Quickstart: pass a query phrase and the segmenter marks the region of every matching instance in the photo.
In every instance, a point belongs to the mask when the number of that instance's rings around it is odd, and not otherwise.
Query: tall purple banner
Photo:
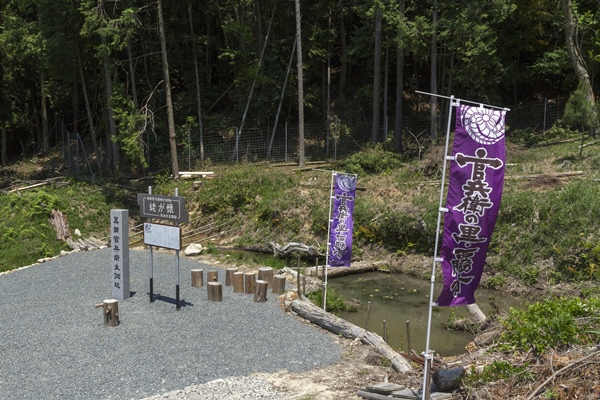
[[[329,246],[329,265],[334,267],[345,266],[349,267],[351,262],[353,223],[353,213],[355,198],[357,175],[340,174],[334,173],[333,179],[332,210],[330,230]]]
[[[456,106],[456,127],[453,148],[454,159],[451,163],[449,184],[444,222],[444,232],[441,253],[441,263],[444,280],[444,287],[437,301],[439,306],[455,306],[475,303],[474,293],[478,286],[481,278],[489,244],[495,225],[501,200],[504,178],[505,152],[505,110],[499,110],[460,105]]]

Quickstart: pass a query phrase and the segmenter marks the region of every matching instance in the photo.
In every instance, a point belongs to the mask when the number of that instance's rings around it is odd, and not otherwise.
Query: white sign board
[[[181,250],[181,227],[149,223],[144,223],[144,244],[177,250]]]
[[[129,223],[128,219],[129,213],[127,209],[113,209],[111,212],[111,270],[112,292],[112,297],[119,300],[123,300],[130,297],[130,282],[129,259]]]

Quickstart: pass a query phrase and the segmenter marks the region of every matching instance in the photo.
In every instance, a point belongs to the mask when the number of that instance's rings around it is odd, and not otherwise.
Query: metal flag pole
[[[152,245],[148,245],[149,253],[149,271],[148,269],[149,277],[149,298],[150,302],[154,302],[153,291],[153,247]],[[152,193],[152,186],[148,186],[148,194],[151,195]],[[148,218],[146,222],[152,222],[152,219]]]
[[[446,96],[425,92],[419,91],[415,91],[415,93],[423,94],[436,97],[448,99],[455,100],[459,103],[456,104],[464,103],[468,103],[478,105],[481,107],[485,107],[503,110],[510,111],[510,109],[509,108],[490,105],[484,103],[471,101],[462,99],[455,99],[453,95],[449,97],[450,96]],[[450,122],[450,117],[449,120]]]
[[[334,178],[336,174],[336,171],[331,171],[332,175],[331,176],[330,199],[329,212],[327,240],[327,245],[326,260],[324,268],[323,298],[323,310],[326,311],[327,282],[327,272],[329,265],[329,260],[331,245],[330,239],[332,219],[332,214],[333,194]]]
[[[432,268],[430,291],[430,296],[426,342],[426,346],[424,356],[424,372],[422,394],[422,400],[429,399],[429,373],[431,366],[431,361],[434,357],[430,354],[430,340],[432,316],[433,307],[438,304],[433,302],[435,278],[436,263],[442,260],[438,256],[438,251],[440,231],[440,226],[443,213],[449,211],[443,207],[444,189],[446,173],[447,161],[454,157],[448,155],[449,141],[452,112],[452,108],[460,104],[460,100],[455,100],[453,95],[450,99],[446,137],[445,143],[444,160],[440,191],[437,223],[436,228],[436,235]]]
[[[432,364],[433,356],[430,352],[430,342],[432,313],[433,307],[438,305],[433,301],[436,265],[444,259],[438,256],[440,228],[443,213],[448,212],[447,208],[443,207],[444,192],[445,180],[446,176],[447,162],[454,160],[454,156],[448,154],[452,108],[464,103],[476,104],[481,107],[485,107],[510,111],[508,108],[495,106],[461,99],[456,99],[453,95],[449,97],[431,93],[416,91],[416,93],[443,98],[450,99],[446,137],[445,145],[443,171],[442,174],[440,192],[437,224],[436,229],[436,235],[432,268],[430,292],[430,297],[426,343],[426,348],[424,354],[424,370],[422,394],[422,400],[429,400],[430,389],[429,380],[429,372]]]
[[[179,250],[176,250],[176,310],[179,311],[180,309],[180,259]],[[178,188],[175,188],[175,197],[179,197],[179,192]],[[175,226],[179,227],[179,222],[175,222]]]

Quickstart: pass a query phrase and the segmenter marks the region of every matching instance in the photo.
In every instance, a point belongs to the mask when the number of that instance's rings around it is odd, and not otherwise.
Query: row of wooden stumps
[[[270,267],[260,267],[258,271],[246,272],[238,271],[238,268],[230,267],[225,270],[225,286],[233,286],[234,293],[238,293],[253,294],[255,302],[265,302],[267,299],[267,293],[268,287],[272,287],[272,293],[277,294],[283,294],[285,291],[285,286],[286,280],[285,275],[274,275],[274,270]],[[223,284],[218,281],[218,270],[207,270],[207,295],[209,301],[223,301]],[[203,286],[204,269],[191,269],[191,286],[199,288]]]

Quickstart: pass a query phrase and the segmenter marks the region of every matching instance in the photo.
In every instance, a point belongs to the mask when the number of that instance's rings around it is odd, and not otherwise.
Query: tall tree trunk
[[[262,39],[262,17],[261,0],[256,0],[252,3],[254,4],[256,16],[257,32],[256,36],[257,40],[257,51],[258,53],[263,46]]]
[[[302,45],[301,34],[301,19],[300,0],[295,0],[296,27],[297,55],[297,70],[298,100],[298,167],[305,167],[304,129],[304,100],[303,77]]]
[[[88,121],[89,126],[93,144],[93,148],[96,160],[97,171],[99,176],[102,177],[102,159],[97,143],[97,137],[95,128],[94,124],[92,111],[89,100],[82,63],[79,48],[77,45],[76,50],[76,54],[79,72],[80,79],[82,88]]]
[[[396,82],[395,105],[395,129],[394,127],[395,135],[394,134],[395,141],[395,149],[397,153],[403,153],[402,140],[402,129],[403,107],[403,88],[404,84],[403,80],[404,66],[404,50],[401,44],[397,46],[396,59]],[[399,11],[402,16],[404,13],[404,6],[405,0],[400,0]]]
[[[6,126],[3,121],[0,125],[1,137],[1,142],[2,148],[0,160],[2,167],[5,167],[7,164],[7,139]]]
[[[327,60],[327,64],[326,87],[326,122],[326,141],[325,145],[326,149],[326,156],[329,157],[329,147],[331,124],[331,41],[328,37]],[[329,10],[328,25],[328,31],[331,32],[331,10]]]
[[[375,14],[374,60],[373,98],[371,142],[377,142],[380,122],[380,103],[381,59],[381,9],[377,6]]]
[[[135,108],[139,110],[139,104],[137,90],[136,79],[135,74],[135,70],[132,53],[131,44],[129,40],[127,40],[127,45],[128,61],[130,76],[130,80],[132,95]]]
[[[105,83],[105,87],[106,103],[105,107],[107,115],[109,127],[109,135],[107,139],[107,153],[110,146],[110,149],[113,157],[111,158],[113,170],[115,176],[118,174],[120,161],[119,153],[119,149],[117,141],[117,133],[113,110],[110,104],[112,96],[112,80],[109,61],[107,57],[103,57],[103,64]],[[106,38],[102,35],[101,40],[103,46],[107,46]]]
[[[127,46],[128,60],[130,75],[130,79],[131,89],[134,105],[137,113],[140,109],[138,98],[137,87],[135,70],[135,66],[133,61],[132,50],[130,40],[127,40]],[[143,152],[144,146],[142,132],[140,132],[137,137],[138,146]],[[142,168],[145,172],[145,166],[142,165]]]
[[[39,145],[39,150],[46,152],[49,150],[49,141],[48,118],[47,111],[46,94],[45,81],[46,77],[45,72],[43,67],[41,67],[40,72],[40,86],[41,108],[42,137],[42,141]]]
[[[166,96],[168,125],[169,135],[169,140],[171,159],[171,167],[174,181],[179,178],[177,147],[172,98],[170,80],[170,76],[167,53],[165,28],[164,23],[162,0],[158,0],[158,6],[159,28],[161,48],[163,72]]]
[[[262,48],[258,62],[257,69],[257,74],[254,78],[251,87],[250,91],[240,125],[236,138],[236,140],[232,157],[237,160],[239,141],[239,139],[241,136],[253,94],[260,71],[270,32],[274,18],[276,9],[274,6],[265,40]]]
[[[43,140],[43,136],[40,119],[38,113],[36,102],[36,97],[33,89],[30,89],[30,101],[32,109],[32,114],[35,124],[36,130],[35,134],[32,132],[33,139],[36,144],[37,150],[41,150]],[[23,147],[22,145],[23,149],[26,149]]]
[[[339,36],[340,44],[340,66],[338,98],[340,105],[343,105],[345,102],[345,92],[347,84],[347,73],[348,69],[347,54],[346,31],[345,27],[345,23],[343,15],[340,18],[340,38]]]
[[[73,132],[79,132],[79,114],[80,100],[78,79],[79,75],[78,67],[74,66],[72,78],[72,118],[73,116],[72,123],[72,128]]]
[[[437,30],[438,8],[438,0],[433,0],[432,26],[431,47],[431,63],[430,78],[431,94],[437,94]],[[437,96],[431,96],[430,101],[430,116],[431,120],[430,137],[435,140],[437,137]]]
[[[388,134],[388,97],[389,75],[389,38],[386,37],[385,59],[384,64],[384,80],[383,103],[383,127],[384,125],[382,141],[386,141]]]
[[[599,127],[599,123],[594,94],[589,75],[588,69],[577,42],[577,23],[573,15],[571,0],[561,0],[561,2],[564,18],[566,41],[566,46],[576,75],[578,80],[580,89],[584,91],[586,97],[591,106],[592,117],[594,122],[591,128],[591,135],[595,137]]]
[[[199,142],[200,160],[204,162],[204,155],[203,132],[202,112],[201,101],[201,86],[199,74],[198,59],[194,32],[192,10],[192,3],[188,2],[188,8],[189,20],[192,39],[192,48],[193,52],[194,64],[196,86],[197,108],[198,119],[199,127]]]

